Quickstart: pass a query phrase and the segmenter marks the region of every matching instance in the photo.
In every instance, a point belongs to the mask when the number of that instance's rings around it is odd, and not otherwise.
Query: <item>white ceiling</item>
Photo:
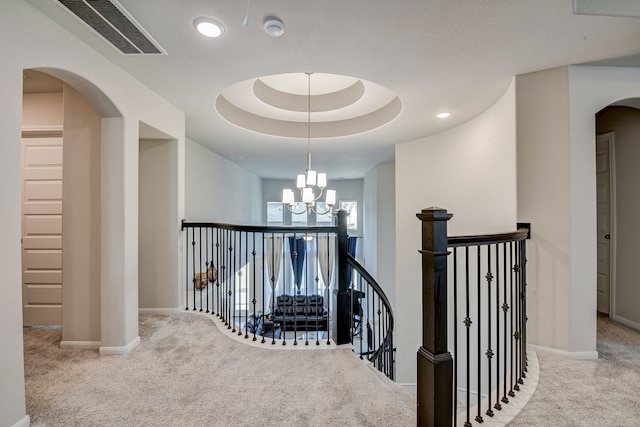
[[[313,168],[328,172],[330,179],[360,177],[377,163],[394,160],[394,144],[434,134],[467,121],[490,107],[506,90],[513,76],[563,65],[590,62],[631,66],[640,65],[640,19],[631,17],[573,15],[573,0],[405,0],[396,2],[385,0],[323,0],[319,1],[255,0],[250,1],[248,28],[241,26],[247,10],[247,2],[236,0],[119,0],[121,4],[166,52],[166,56],[125,56],[104,41],[53,0],[29,0],[32,4],[186,113],[187,137],[261,176],[272,178],[291,178],[305,168],[307,139],[270,136],[241,128],[226,121],[215,110],[215,99],[225,90],[239,83],[277,74],[313,72],[349,76],[380,85],[399,97],[403,108],[394,120],[374,130],[351,136],[312,139]],[[219,39],[206,39],[194,31],[193,20],[201,15],[214,18],[225,25],[225,34]],[[286,32],[281,38],[270,38],[261,25],[266,16],[277,16],[286,24]],[[588,13],[590,4],[608,4],[617,8],[622,0],[596,3],[585,0],[576,0]],[[443,109],[453,113],[449,120],[436,119],[435,114]]]

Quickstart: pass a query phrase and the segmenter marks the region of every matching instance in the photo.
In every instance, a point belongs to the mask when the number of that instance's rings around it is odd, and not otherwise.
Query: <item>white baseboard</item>
[[[30,418],[27,414],[25,417],[13,425],[12,427],[29,427],[30,425]]]
[[[127,345],[120,347],[105,347],[101,346],[99,349],[99,353],[102,355],[119,355],[126,354],[133,350],[140,342],[140,337],[138,336]]]
[[[611,319],[624,325],[637,330],[640,330],[640,323],[633,321],[617,315],[612,315]]]
[[[60,341],[60,349],[87,349],[96,350],[100,349],[101,341]]]
[[[576,360],[585,360],[598,359],[598,351],[573,352],[562,350],[541,346],[531,344],[527,344],[527,350],[535,352],[539,354],[552,354]]]
[[[185,311],[183,307],[177,307],[175,308],[139,308],[138,311],[141,314],[147,314],[168,315],[172,315]]]
[[[417,384],[415,383],[397,383],[401,386],[407,391],[412,394],[417,395]]]

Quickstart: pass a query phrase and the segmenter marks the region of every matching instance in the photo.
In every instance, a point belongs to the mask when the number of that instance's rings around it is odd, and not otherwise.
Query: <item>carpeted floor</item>
[[[210,317],[181,314],[172,316],[144,315],[140,317],[141,344],[129,354],[120,356],[100,356],[96,351],[59,349],[61,331],[53,329],[25,329],[25,371],[27,410],[33,426],[338,426],[415,426],[415,397],[357,358],[349,348],[308,351],[254,348],[235,341],[223,334],[212,322]]]
[[[519,414],[509,425],[516,427],[543,426],[603,426],[628,427],[640,425],[640,332],[628,328],[607,318],[599,317],[598,322],[598,338],[597,349],[599,353],[599,360],[571,360],[558,356],[538,353],[540,372],[538,386],[530,401]]]
[[[131,353],[123,356],[99,356],[96,351],[59,349],[61,331],[53,329],[25,329],[25,367],[27,410],[33,426],[315,426],[415,426],[415,397],[358,359],[349,349],[302,351],[255,348],[235,341],[224,334],[207,317],[186,314],[171,316],[143,315],[140,319],[141,344]],[[635,426],[640,424],[640,333],[605,318],[598,318],[598,360],[572,360],[548,354],[538,354],[540,373],[538,387],[527,405],[509,425],[514,427],[545,426]]]

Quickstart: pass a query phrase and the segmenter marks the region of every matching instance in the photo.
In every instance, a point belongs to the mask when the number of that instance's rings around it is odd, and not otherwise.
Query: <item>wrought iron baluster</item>
[[[501,400],[504,403],[509,403],[507,392],[509,355],[508,340],[508,316],[509,307],[508,290],[507,285],[510,283],[508,274],[509,274],[507,267],[511,265],[508,259],[507,244],[504,242],[503,247],[503,304],[501,307],[503,311],[503,322],[504,326],[503,341],[504,356],[503,367],[503,396]]]
[[[192,254],[193,282],[193,311],[197,310],[196,309],[196,266],[195,245],[196,245],[195,238],[195,227],[192,232]]]
[[[477,413],[475,420],[480,423],[484,422],[481,413],[482,382],[481,377],[482,355],[481,357],[482,350],[481,346],[482,330],[481,326],[482,322],[481,297],[481,246],[476,247],[477,268],[476,272],[477,280],[476,279],[477,287],[476,295],[477,305],[477,364],[478,368],[477,379]]]
[[[458,352],[457,350],[458,330],[458,267],[457,260],[458,248],[454,247],[452,252],[453,252],[453,323],[453,361],[454,365],[453,370],[453,402],[456,404],[452,405],[454,421],[452,425],[457,426],[457,404],[458,399],[457,395],[458,383]]]
[[[472,322],[470,318],[470,272],[469,261],[470,255],[468,245],[465,248],[465,285],[466,295],[465,299],[466,315],[464,323],[466,328],[466,407],[466,413],[467,417],[465,423],[465,427],[471,427],[472,425],[470,421],[470,411],[471,407],[470,402],[470,378],[471,374],[470,367],[471,350],[470,333]]]
[[[491,404],[492,400],[492,376],[491,378],[492,370],[492,359],[494,355],[492,347],[492,340],[491,303],[491,286],[494,276],[491,269],[491,245],[487,245],[487,266],[488,270],[486,275],[487,285],[487,341],[487,349],[486,353],[488,373],[487,377],[488,381],[487,388],[488,408],[485,414],[493,418],[494,415]]]
[[[500,402],[500,276],[500,255],[499,248],[500,244],[495,244],[495,261],[496,281],[495,285],[496,295],[495,311],[496,321],[496,360],[495,364],[496,378],[496,402],[494,407],[497,411],[502,409]]]
[[[512,241],[510,244],[510,261],[511,269],[510,276],[511,280],[510,285],[510,301],[511,303],[510,320],[511,327],[510,332],[511,337],[510,342],[510,357],[511,361],[510,382],[510,389],[508,393],[509,397],[515,397],[514,387],[515,379],[514,381],[515,369],[515,355],[514,338],[516,334],[514,323],[514,318],[515,308],[514,306],[515,280],[514,276],[516,268],[514,253],[514,245]]]
[[[186,228],[185,237],[185,292],[185,310],[189,310],[188,304],[189,282],[189,253],[188,247],[189,245],[189,227]]]

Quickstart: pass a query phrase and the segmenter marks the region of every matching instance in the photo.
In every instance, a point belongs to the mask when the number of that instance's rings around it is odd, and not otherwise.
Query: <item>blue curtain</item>
[[[300,290],[304,271],[303,269],[305,257],[306,249],[306,241],[301,237],[299,238],[289,237],[289,242],[291,261],[293,270],[294,278],[294,282],[297,290],[297,294],[300,294]]]
[[[356,256],[357,237],[353,236],[349,236],[351,237],[348,237],[347,248],[348,253],[354,257]],[[350,288],[352,277],[352,269],[351,265],[347,265],[347,286],[349,286]]]

